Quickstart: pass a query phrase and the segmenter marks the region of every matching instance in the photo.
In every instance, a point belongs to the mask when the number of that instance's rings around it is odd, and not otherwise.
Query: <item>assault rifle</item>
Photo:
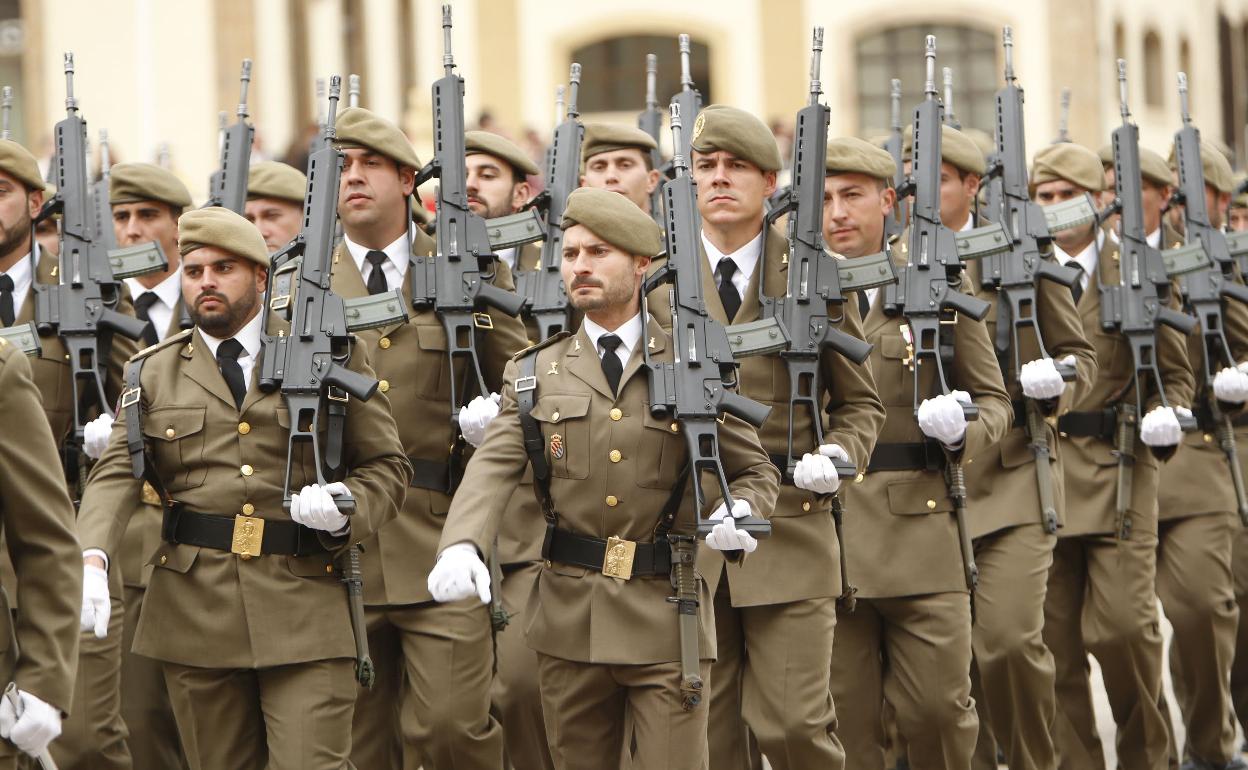
[[[656,89],[657,67],[657,56],[653,54],[646,54],[646,85],[645,108],[638,116],[638,127],[649,135],[656,142],[656,148],[649,152],[652,169],[659,170],[663,162],[659,145],[662,124],[662,113],[659,108]],[[662,185],[657,185],[650,199],[652,216],[659,222],[662,218]]]
[[[944,107],[945,111],[944,120],[946,124],[956,129],[961,130],[962,126],[955,114],[953,106],[953,75],[952,68],[944,67],[942,70],[943,79]]]
[[[899,189],[904,185],[905,177],[903,162],[903,137],[901,121],[901,80],[893,78],[890,86],[891,108],[890,133],[884,147],[893,158],[896,168],[893,180],[894,188]],[[885,240],[890,243],[901,234],[909,219],[909,208],[907,203],[898,196],[893,211],[885,218]]]
[[[1069,87],[1061,88],[1058,130],[1056,138],[1051,142],[1054,144],[1071,142],[1068,129],[1069,115],[1071,100],[1071,91]]]
[[[689,34],[680,34],[678,38],[681,69],[681,90],[670,100],[678,105],[683,119],[690,122],[692,126],[702,108],[702,97],[699,91],[695,88],[691,73],[691,43]],[[691,165],[691,151],[692,131],[680,133],[683,145],[673,147],[673,152],[681,155]],[[669,162],[664,170],[666,175],[671,178],[675,177],[674,163]]]
[[[236,110],[237,120],[235,124],[225,129],[222,136],[219,169],[212,174],[210,182],[210,194],[206,206],[219,206],[243,215],[247,198],[248,178],[251,152],[255,129],[247,121],[248,113],[247,96],[251,75],[252,61],[244,58],[240,78],[240,100]]]

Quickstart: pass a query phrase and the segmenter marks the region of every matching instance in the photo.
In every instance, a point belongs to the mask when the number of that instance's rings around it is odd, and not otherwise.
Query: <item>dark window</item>
[[[1165,102],[1165,86],[1163,73],[1162,48],[1160,37],[1156,31],[1150,30],[1144,35],[1144,66],[1143,70],[1144,84],[1144,92],[1146,104],[1151,107],[1163,107]],[[1128,77],[1131,77],[1130,61],[1128,63]]]
[[[21,143],[25,143],[27,139],[23,117],[25,113],[28,100],[23,98],[22,65],[22,58],[27,46],[25,31],[18,0],[0,0],[0,86],[11,86],[15,92],[9,124],[12,138]]]
[[[583,65],[578,110],[583,113],[623,111],[640,111],[645,108],[645,64],[647,54],[656,54],[658,58],[656,90],[661,109],[665,109],[670,99],[681,88],[679,47],[676,35],[659,36],[633,36],[608,39],[580,47],[573,52],[572,61]],[[704,105],[714,102],[707,45],[694,39],[691,43],[690,69],[695,88],[701,92]]]

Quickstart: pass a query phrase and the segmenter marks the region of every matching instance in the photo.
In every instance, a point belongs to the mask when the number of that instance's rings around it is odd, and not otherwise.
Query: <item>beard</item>
[[[214,292],[206,292],[200,294],[192,308],[187,311],[195,325],[213,337],[222,338],[233,336],[253,315],[260,301],[258,293],[248,292],[232,304],[224,295]],[[222,309],[203,313],[199,308],[200,302],[207,297],[215,298],[223,305]]]
[[[29,241],[32,235],[32,221],[28,211],[24,207],[19,217],[12,225],[8,226],[0,223],[0,256],[9,255]]]
[[[636,290],[635,286],[624,281],[610,284],[595,280],[574,281],[572,285],[572,295],[570,300],[574,308],[583,312],[599,310],[608,307],[626,304],[632,299]],[[581,297],[575,294],[576,288],[584,286],[594,286],[602,288],[602,292],[599,296]]]

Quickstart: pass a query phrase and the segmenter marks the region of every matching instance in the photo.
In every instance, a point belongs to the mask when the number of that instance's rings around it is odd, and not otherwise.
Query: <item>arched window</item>
[[[1144,65],[1143,69],[1144,85],[1144,92],[1146,104],[1151,107],[1162,107],[1165,101],[1164,97],[1165,87],[1163,71],[1161,38],[1155,30],[1149,29],[1144,36]],[[1130,77],[1130,68],[1127,75]]]
[[[637,35],[606,39],[574,49],[571,61],[582,64],[582,77],[578,107],[581,113],[641,111],[645,106],[646,54],[655,54],[658,58],[656,90],[660,108],[665,110],[671,96],[681,89],[678,39],[676,35]],[[714,101],[707,44],[691,40],[691,76],[697,89],[701,92],[703,105]]]
[[[27,137],[23,119],[30,98],[28,94],[23,95],[22,60],[27,44],[20,3],[16,0],[0,0],[0,85],[8,85],[13,87],[17,98],[14,99],[10,123],[13,139],[19,142],[26,142]]]
[[[958,121],[965,127],[975,127],[992,133],[995,123],[995,91],[999,88],[1002,74],[999,70],[997,32],[970,27],[946,25],[914,25],[886,29],[860,37],[856,45],[859,130],[865,135],[875,135],[888,131],[891,111],[890,80],[898,77],[902,84],[902,125],[912,122],[914,106],[922,99],[925,80],[924,44],[926,35],[936,36],[936,89],[943,99],[942,67],[953,69],[953,108]]]

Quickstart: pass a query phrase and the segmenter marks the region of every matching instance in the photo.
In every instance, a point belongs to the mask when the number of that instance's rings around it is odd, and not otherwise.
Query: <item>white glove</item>
[[[1019,380],[1024,396],[1034,399],[1043,400],[1055,398],[1061,395],[1066,385],[1058,371],[1054,362],[1051,358],[1041,358],[1022,364],[1019,374]]]
[[[106,414],[102,414],[84,426],[84,435],[83,452],[92,459],[97,461],[107,447],[114,422],[114,418]]]
[[[464,439],[474,447],[478,447],[484,439],[487,427],[498,413],[501,396],[497,393],[491,393],[489,398],[478,396],[461,409],[458,416],[459,426]]]
[[[709,518],[719,522],[707,536],[705,541],[708,547],[718,551],[739,550],[750,553],[757,549],[757,540],[746,531],[736,529],[734,520],[738,518],[746,518],[752,515],[752,509],[748,501],[739,498],[733,501],[732,516],[728,517],[726,507],[722,502]]]
[[[463,599],[476,595],[483,605],[491,600],[490,572],[479,556],[476,547],[470,543],[462,542],[449,546],[441,552],[427,579],[427,586],[434,599],[439,602],[449,602]]]
[[[29,755],[34,756],[46,750],[50,742],[59,736],[62,730],[62,721],[59,709],[50,705],[28,692],[19,689],[16,691],[21,704],[20,716],[8,697],[0,698],[0,737],[8,740],[19,749]]]
[[[840,478],[831,458],[849,462],[848,453],[838,444],[825,444],[818,447],[818,454],[807,453],[796,463],[793,474],[794,484],[800,489],[823,495],[835,493],[840,485]]]
[[[1214,379],[1213,387],[1216,398],[1220,401],[1239,404],[1248,401],[1248,373],[1245,373],[1234,367],[1227,367],[1218,372]]]
[[[340,512],[333,500],[333,496],[348,494],[348,488],[341,482],[332,482],[322,487],[316,484],[307,485],[298,492],[291,495],[290,516],[295,522],[313,529],[325,531],[334,534],[342,533],[348,523],[348,517]]]
[[[967,423],[963,410],[963,404],[971,405],[971,399],[967,391],[955,390],[950,393],[927,399],[920,403],[917,416],[920,429],[926,436],[933,438],[950,447],[959,445],[964,439]]]
[[[1169,407],[1158,406],[1145,415],[1140,422],[1140,438],[1143,443],[1151,447],[1167,447],[1177,445],[1181,437],[1181,428],[1174,409]]]
[[[102,639],[106,637],[111,611],[107,572],[99,567],[84,564],[83,583],[83,595],[80,616],[80,631],[93,631],[96,637]]]

